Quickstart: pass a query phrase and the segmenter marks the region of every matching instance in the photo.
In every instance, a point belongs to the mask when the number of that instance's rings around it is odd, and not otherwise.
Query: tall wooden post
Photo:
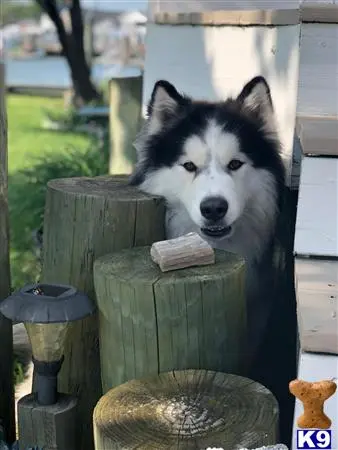
[[[120,76],[116,76],[109,82],[110,110],[110,154],[109,173],[114,174],[131,174],[136,159],[136,152],[133,146],[133,142],[139,129],[141,122],[141,114],[142,92],[143,79],[142,74],[137,68],[131,72],[123,71]]]
[[[92,178],[74,178],[53,180],[48,183],[44,221],[43,263],[42,282],[60,283],[69,284],[84,292],[92,299],[96,298],[93,281],[93,264],[94,260],[108,253],[140,245],[150,245],[153,241],[164,239],[164,205],[161,199],[145,195],[127,184],[128,177],[103,177]],[[78,450],[93,450],[92,421],[93,410],[102,393],[101,382],[98,326],[96,313],[73,325],[66,342],[65,357],[58,379],[60,392],[76,395],[78,402],[78,420],[76,425]]]
[[[0,61],[0,302],[9,295],[10,291],[9,239],[8,204],[7,197],[7,123],[5,99],[5,70],[4,63]],[[13,351],[12,328],[12,323],[0,314],[0,415],[0,423],[3,427],[5,432],[5,437],[8,442],[13,442],[15,438],[14,396],[12,367]]]

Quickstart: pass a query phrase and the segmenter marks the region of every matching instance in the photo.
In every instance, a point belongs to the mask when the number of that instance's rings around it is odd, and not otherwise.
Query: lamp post
[[[58,450],[70,450],[75,449],[75,437],[71,436],[74,425],[76,400],[74,397],[59,393],[57,389],[57,377],[62,365],[65,343],[71,322],[82,319],[95,312],[96,307],[86,295],[71,286],[44,283],[40,284],[29,285],[15,292],[0,304],[0,312],[14,322],[21,322],[25,325],[32,348],[35,377],[34,392],[22,398],[18,404],[20,449],[23,440],[23,448],[36,445],[47,448],[51,447],[49,440],[51,435],[51,429],[48,430],[48,436],[41,432],[41,422],[38,416],[42,414],[46,422],[46,415],[50,416],[55,438],[52,448]],[[27,413],[31,417],[30,426],[24,417]],[[38,428],[34,434],[34,419]],[[39,442],[30,442],[38,436]],[[61,421],[62,413],[67,420]]]

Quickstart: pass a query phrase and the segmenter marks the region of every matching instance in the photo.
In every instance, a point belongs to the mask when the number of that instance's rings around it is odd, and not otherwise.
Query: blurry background
[[[11,273],[13,290],[39,280],[43,216],[46,185],[50,179],[62,177],[99,175],[109,173],[109,113],[108,82],[114,75],[131,69],[139,71],[143,69],[147,1],[113,0],[1,0],[0,15],[0,60],[5,60],[8,125],[9,193],[11,247]],[[16,365],[16,379],[21,379],[20,366]]]

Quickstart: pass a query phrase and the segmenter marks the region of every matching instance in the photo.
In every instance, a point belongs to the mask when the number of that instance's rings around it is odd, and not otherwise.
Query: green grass
[[[9,173],[12,174],[19,170],[31,166],[33,162],[32,158],[39,157],[49,152],[66,152],[73,148],[85,150],[88,146],[90,141],[89,137],[79,133],[54,131],[45,130],[40,127],[44,118],[44,109],[48,109],[57,112],[63,110],[63,100],[59,99],[18,95],[13,94],[7,97],[8,122],[9,162]]]
[[[8,133],[9,184],[10,234],[11,249],[10,254],[11,265],[12,289],[17,289],[39,280],[40,264],[38,256],[35,251],[31,233],[42,225],[46,186],[49,179],[63,177],[100,175],[108,170],[108,160],[109,150],[107,137],[101,142],[87,135],[70,131],[47,131],[40,126],[47,115],[62,118],[71,117],[71,113],[64,110],[62,99],[17,95],[7,95]],[[13,375],[15,383],[23,381],[23,373],[21,363],[17,360],[14,361]]]
[[[11,249],[10,257],[11,263],[12,287],[16,289],[26,284],[37,282],[40,268],[38,260],[34,251],[32,236],[32,231],[40,226],[41,218],[44,204],[45,186],[49,178],[56,178],[62,176],[72,176],[72,172],[67,164],[71,154],[77,153],[76,159],[87,151],[92,141],[88,135],[67,131],[63,132],[43,129],[42,124],[45,117],[45,110],[51,110],[56,113],[64,111],[63,100],[58,98],[48,98],[14,94],[7,97],[8,130],[9,201],[10,215]],[[49,158],[49,173],[43,173],[44,177],[41,182],[41,174],[45,169],[44,158]]]

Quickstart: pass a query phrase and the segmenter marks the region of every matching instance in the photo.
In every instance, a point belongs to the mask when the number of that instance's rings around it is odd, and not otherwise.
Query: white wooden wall
[[[149,23],[147,32],[144,83],[143,91],[144,111],[155,82],[159,79],[166,79],[175,85],[177,89],[195,98],[216,99],[225,99],[230,95],[237,95],[247,81],[257,75],[265,76],[271,87],[273,100],[278,120],[279,131],[283,146],[286,165],[290,175],[291,167],[297,99],[299,56],[300,25],[273,27],[260,26],[248,27],[219,26],[215,27],[191,26],[175,26]]]

